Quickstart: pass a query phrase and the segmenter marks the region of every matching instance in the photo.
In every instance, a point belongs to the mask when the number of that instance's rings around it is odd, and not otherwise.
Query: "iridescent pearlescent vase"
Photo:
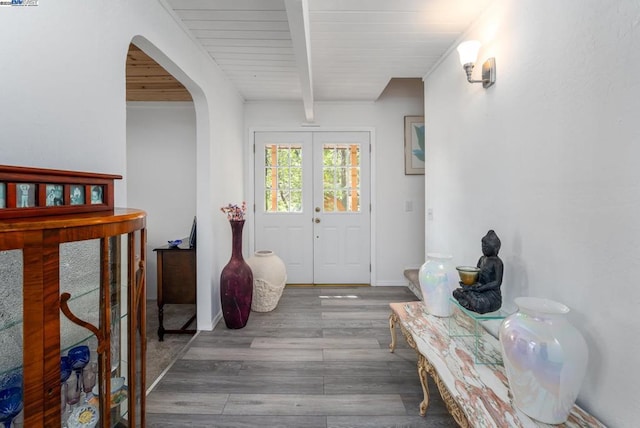
[[[456,288],[458,275],[453,264],[451,255],[436,253],[428,253],[426,261],[421,267],[419,271],[419,281],[422,293],[424,303],[428,313],[440,317],[447,317],[452,315],[453,309],[450,299],[452,295],[452,291]]]
[[[222,270],[220,282],[220,291],[223,316],[226,326],[231,329],[236,329],[243,328],[246,324],[250,315],[253,291],[253,275],[251,269],[242,257],[242,232],[244,224],[244,220],[230,220],[232,232],[232,254],[228,263]]]
[[[506,373],[514,403],[522,412],[534,419],[549,424],[560,424],[566,421],[580,390],[587,366],[588,352],[586,343],[581,333],[565,318],[570,309],[562,304],[548,299],[529,297],[515,298],[518,311],[506,317],[500,327],[499,336]]]

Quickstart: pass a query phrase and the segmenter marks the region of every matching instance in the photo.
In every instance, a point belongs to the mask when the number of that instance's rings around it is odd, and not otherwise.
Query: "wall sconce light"
[[[484,88],[487,88],[491,86],[495,83],[496,71],[495,58],[489,58],[483,63],[482,70],[482,80],[472,80],[471,76],[478,54],[481,44],[479,41],[472,40],[461,43],[457,48],[461,63],[466,73],[468,83],[482,83]]]

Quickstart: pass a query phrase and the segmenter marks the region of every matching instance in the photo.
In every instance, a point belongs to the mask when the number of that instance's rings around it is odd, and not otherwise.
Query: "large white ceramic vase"
[[[451,255],[438,253],[428,253],[425,263],[420,267],[419,274],[419,281],[422,293],[424,303],[428,313],[440,317],[447,317],[452,315],[453,309],[450,298],[454,289],[456,288],[458,275],[453,264],[453,258]]]
[[[588,351],[586,343],[582,335],[566,318],[569,308],[562,304],[548,299],[529,297],[521,297],[514,300],[519,310],[505,318],[499,330],[499,337],[507,376],[515,405],[523,412],[532,418],[548,424],[559,424],[566,421],[579,393],[586,370],[588,358]]]
[[[287,276],[285,263],[271,250],[258,250],[246,262],[250,266],[253,273],[253,281],[254,285],[251,309],[256,312],[268,312],[275,309],[279,301],[285,286]]]

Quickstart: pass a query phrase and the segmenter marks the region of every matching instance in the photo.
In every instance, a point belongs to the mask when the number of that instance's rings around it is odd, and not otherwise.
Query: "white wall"
[[[0,104],[0,153],[4,164],[125,174],[125,179],[116,185],[116,205],[126,205],[126,136],[125,63],[129,44],[132,40],[181,81],[192,93],[196,110],[197,170],[197,215],[200,220],[198,229],[198,328],[210,329],[219,313],[219,273],[227,257],[222,257],[228,237],[216,235],[226,233],[226,220],[212,213],[231,196],[241,200],[243,190],[242,151],[244,139],[241,97],[210,58],[187,36],[157,0],[90,2],[82,0],[67,0],[63,2],[41,2],[38,7],[4,8],[0,14],[0,37],[11,42],[0,44]],[[219,183],[226,183],[222,192]]]
[[[425,112],[431,123],[426,129],[427,157],[427,207],[434,210],[434,220],[427,222],[427,250],[444,249],[453,253],[458,263],[474,264],[481,253],[480,240],[489,228],[495,229],[502,241],[501,257],[505,265],[503,292],[506,307],[513,309],[513,297],[524,295],[547,297],[567,304],[572,310],[569,318],[587,338],[590,356],[588,371],[578,402],[613,428],[636,426],[640,416],[637,398],[640,394],[640,377],[636,369],[640,345],[640,326],[635,316],[640,300],[636,271],[640,268],[638,249],[640,245],[640,175],[635,161],[640,158],[640,127],[640,86],[635,71],[640,67],[640,2],[502,0],[497,2],[464,39],[480,39],[483,43],[479,61],[495,55],[497,64],[497,83],[490,89],[468,84],[456,55],[451,54],[425,79]]]
[[[335,129],[346,130],[351,127],[374,129],[373,157],[375,162],[372,166],[373,234],[376,252],[373,261],[374,285],[406,285],[402,272],[406,267],[419,267],[424,261],[424,176],[404,176],[404,115],[423,115],[423,87],[420,79],[396,79],[390,83],[377,102],[316,102],[315,107],[315,127],[304,128],[311,130],[328,130]],[[304,121],[304,111],[300,103],[269,102],[248,102],[245,106],[245,124],[248,129],[299,130]],[[412,202],[413,211],[405,212],[406,201]]]
[[[129,205],[143,209],[148,213],[147,220],[147,299],[157,299],[157,268],[155,248],[167,245],[168,240],[188,238],[193,219],[196,212],[196,122],[193,102],[127,102],[127,192]]]

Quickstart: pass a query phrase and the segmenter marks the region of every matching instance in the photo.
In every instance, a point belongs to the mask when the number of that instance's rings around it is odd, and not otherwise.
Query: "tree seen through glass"
[[[265,212],[302,212],[302,188],[303,184],[302,175],[302,149],[300,145],[284,144],[273,144],[265,146],[265,175],[264,179],[265,199]]]
[[[361,208],[360,205],[360,146],[356,144],[325,144],[323,150],[323,206],[324,212],[359,212]]]
[[[265,146],[265,171],[264,175],[265,207],[265,212],[302,212],[303,202],[302,155],[302,146],[294,144],[271,144]],[[322,151],[323,207],[323,212],[357,212],[361,211],[360,200],[360,146],[356,144],[325,144]]]

